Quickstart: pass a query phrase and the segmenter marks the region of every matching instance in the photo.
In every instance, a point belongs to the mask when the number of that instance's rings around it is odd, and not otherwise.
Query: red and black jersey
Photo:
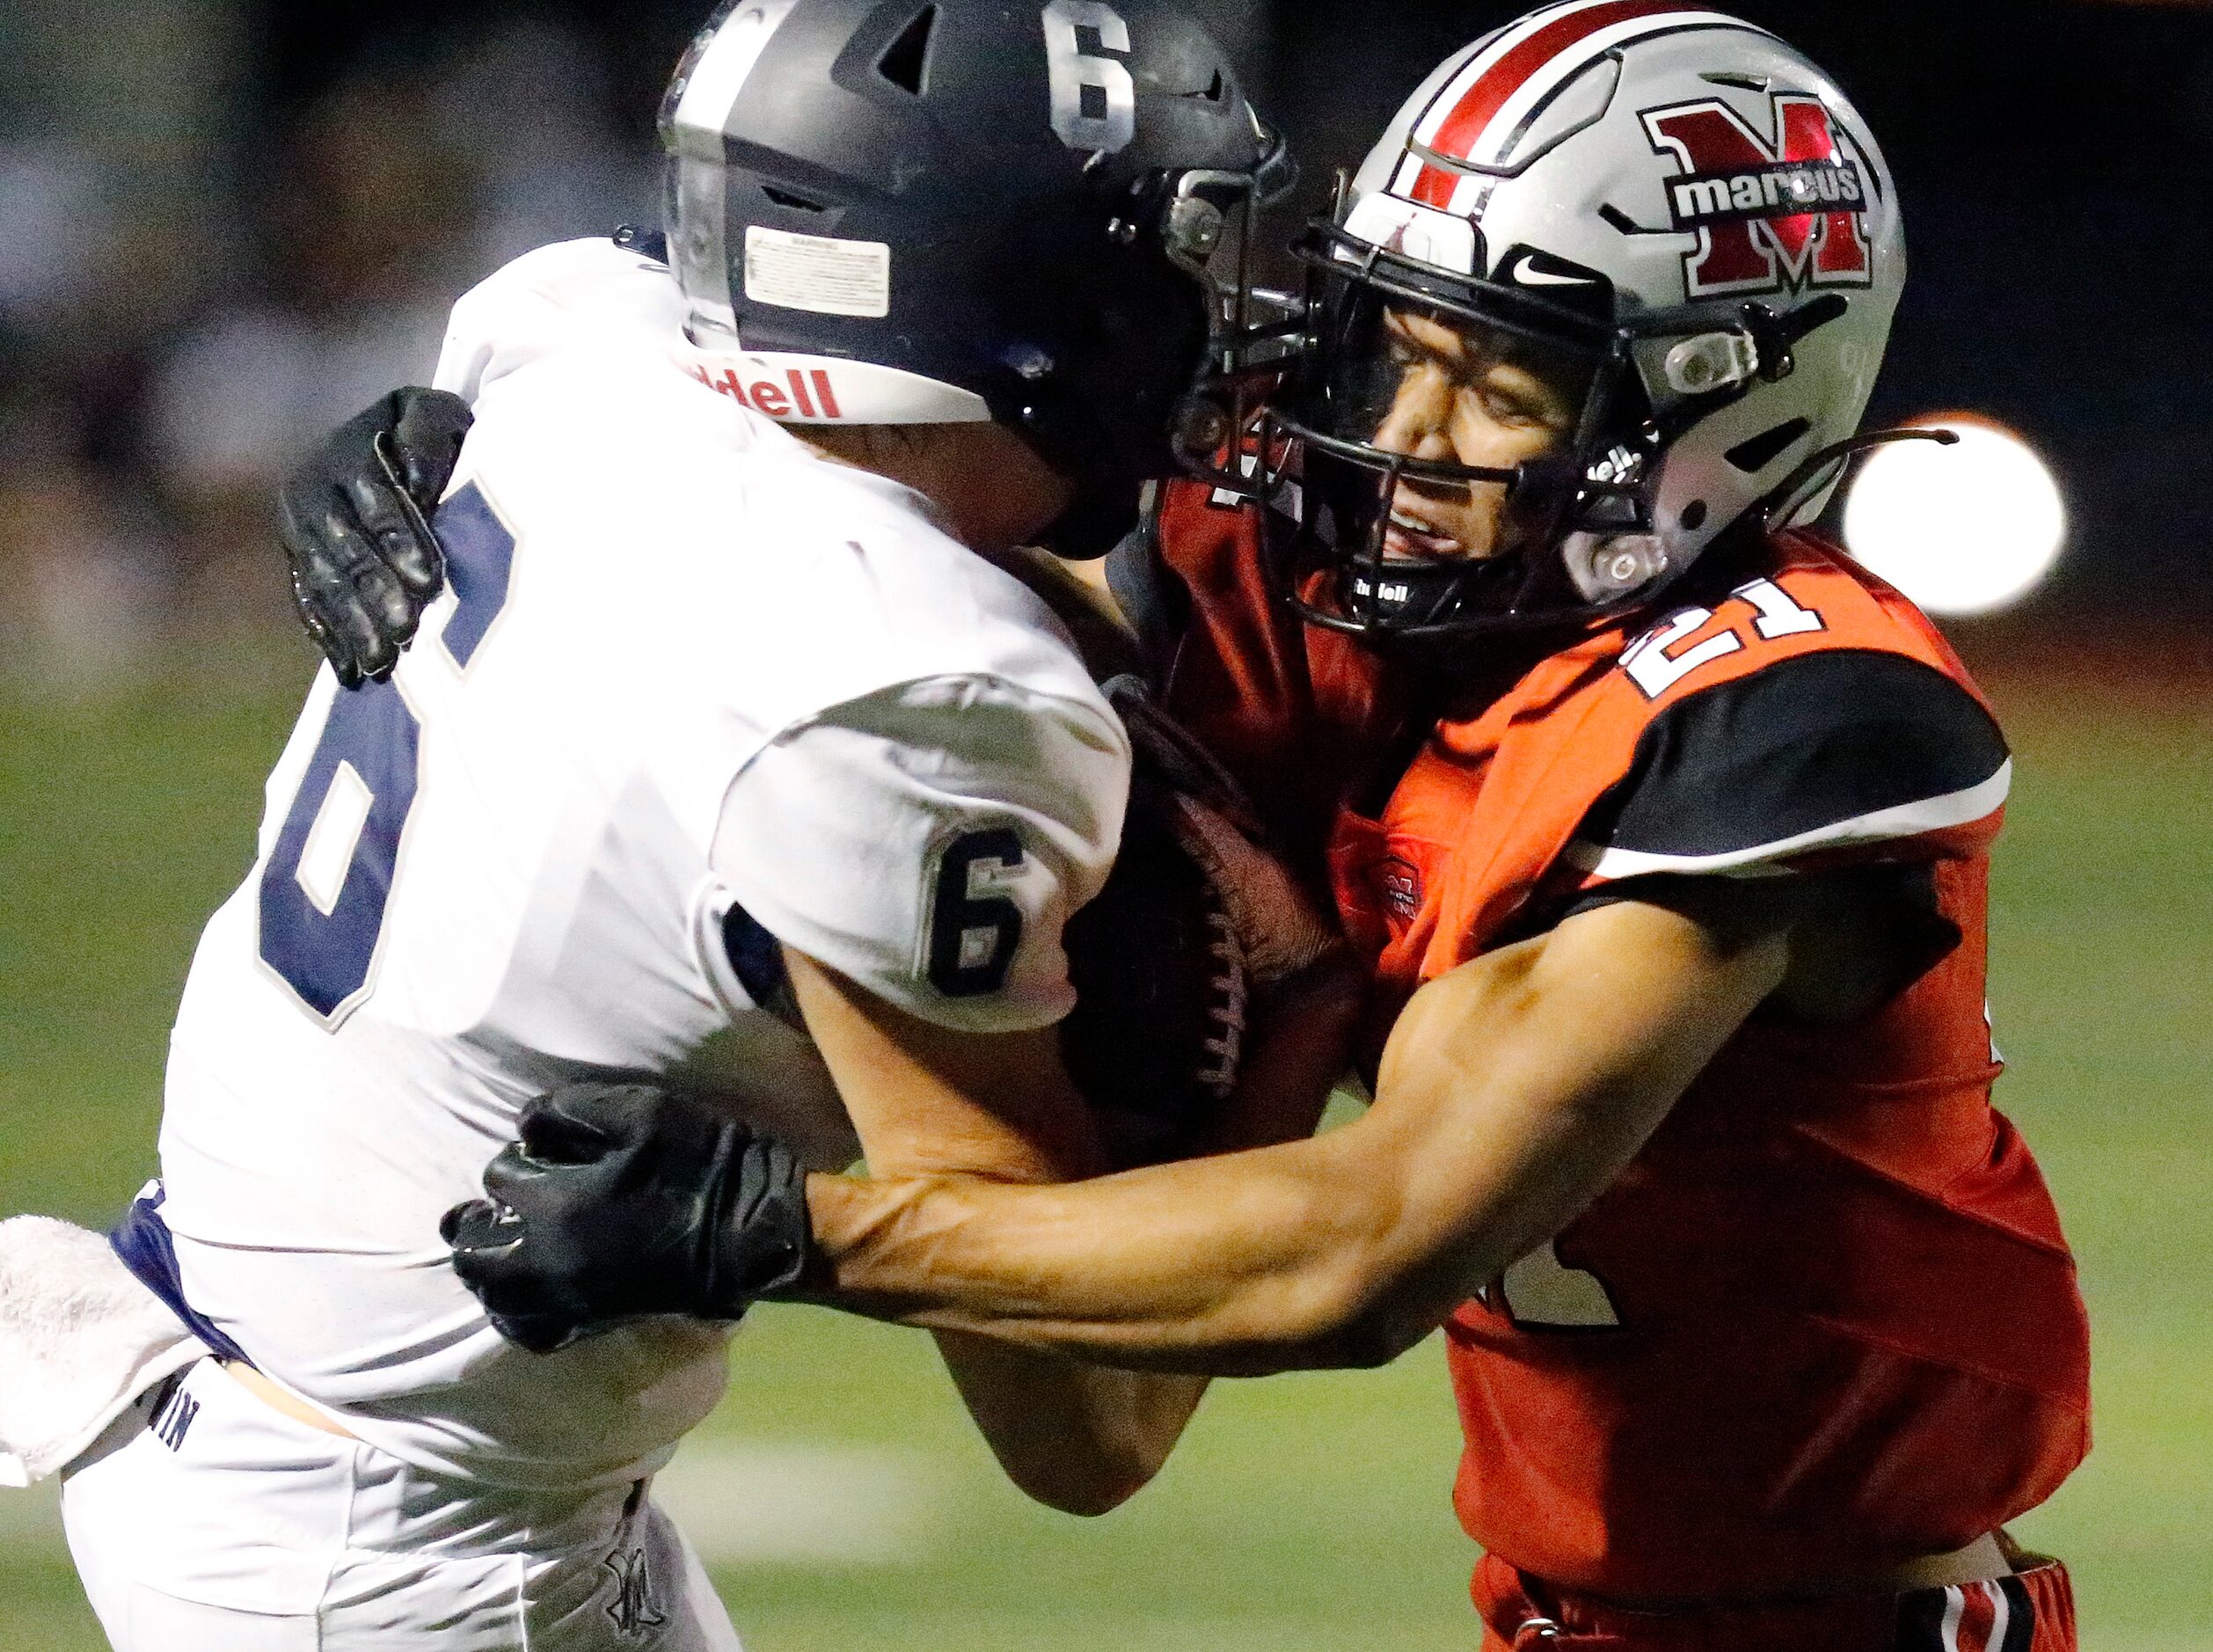
[[[1125,608],[1174,610],[1169,616],[1140,615],[1141,631],[1170,633],[1153,647],[1165,680],[1163,700],[1237,777],[1286,848],[1317,874],[1338,806],[1373,744],[1387,737],[1399,720],[1374,657],[1346,637],[1306,627],[1271,596],[1259,543],[1260,514],[1194,482],[1165,486],[1154,538],[1172,588],[1169,596],[1116,583]]]
[[[1983,1010],[1986,852],[2001,820],[2011,764],[1990,713],[1944,640],[1904,599],[1811,535],[1714,550],[1658,623],[1592,633],[1528,666],[1505,691],[1433,725],[1377,814],[1340,808],[1327,848],[1346,928],[1377,969],[1377,1050],[1399,1008],[1424,982],[1587,906],[1677,877],[1851,877],[1922,927],[1910,980],[1848,1027],[1811,1027],[1757,1013],[1695,1082],[1626,1173],[1555,1239],[1460,1309],[1446,1329],[1467,1446],[1455,1497],[1464,1524],[1489,1552],[1559,1585],[1625,1598],[1771,1594],[1962,1546],[2049,1496],[2087,1449],[2086,1330],[2070,1257],[2036,1166],[1989,1096],[1997,1072]],[[1296,680],[1297,655],[1334,660],[1340,639],[1302,639],[1279,610],[1209,610],[1251,599],[1230,580],[1222,531],[1183,544],[1170,514],[1162,553],[1191,583],[1197,613],[1170,689],[1174,707],[1209,728],[1237,727],[1245,751],[1295,753],[1333,778],[1355,771],[1336,743],[1386,727],[1365,677],[1331,669],[1340,698],[1276,691],[1226,712],[1200,704],[1201,687]],[[1258,522],[1243,522],[1241,553],[1258,562]]]

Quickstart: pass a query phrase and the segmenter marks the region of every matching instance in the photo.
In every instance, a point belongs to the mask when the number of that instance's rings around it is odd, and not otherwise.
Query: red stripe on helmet
[[[1425,164],[1413,186],[1413,197],[1415,201],[1440,210],[1449,209],[1458,176],[1436,166]]]
[[[1541,26],[1498,61],[1466,91],[1428,145],[1435,152],[1457,159],[1468,159],[1486,128],[1512,96],[1555,58],[1589,36],[1624,22],[1687,10],[1679,0],[1610,0]],[[1432,173],[1447,180],[1445,201],[1429,203],[1441,206],[1449,201],[1451,174],[1432,167],[1421,182],[1427,186]]]

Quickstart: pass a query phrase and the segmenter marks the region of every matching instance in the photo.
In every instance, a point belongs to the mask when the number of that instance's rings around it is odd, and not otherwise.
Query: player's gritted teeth
[[[1439,559],[1485,554],[1450,532],[1441,531],[1428,521],[1400,507],[1391,509],[1384,545],[1387,560],[1423,561]]]

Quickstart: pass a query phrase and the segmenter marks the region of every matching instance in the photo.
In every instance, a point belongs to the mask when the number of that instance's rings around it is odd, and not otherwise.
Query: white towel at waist
[[[0,1221],[0,1486],[28,1487],[65,1467],[148,1387],[208,1354],[208,1349],[125,1268],[103,1236],[55,1218],[25,1215]]]

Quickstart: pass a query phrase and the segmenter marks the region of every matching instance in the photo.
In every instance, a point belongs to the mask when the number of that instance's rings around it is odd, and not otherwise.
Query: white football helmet
[[[1880,366],[1906,268],[1895,182],[1864,121],[1826,74],[1770,33],[1726,15],[1662,0],[1566,0],[1534,11],[1447,61],[1416,92],[1298,253],[1310,270],[1312,327],[1304,374],[1271,414],[1274,450],[1301,455],[1307,506],[1290,587],[1311,619],[1361,633],[1445,638],[1621,613],[1650,601],[1714,539],[1758,510],[1771,527],[1816,515],[1840,478]],[[1567,451],[1506,470],[1417,460],[1376,446],[1376,384],[1385,312],[1412,309],[1589,373],[1580,424]],[[1504,483],[1513,531],[1491,559],[1386,560],[1383,547],[1395,494],[1406,483]]]

